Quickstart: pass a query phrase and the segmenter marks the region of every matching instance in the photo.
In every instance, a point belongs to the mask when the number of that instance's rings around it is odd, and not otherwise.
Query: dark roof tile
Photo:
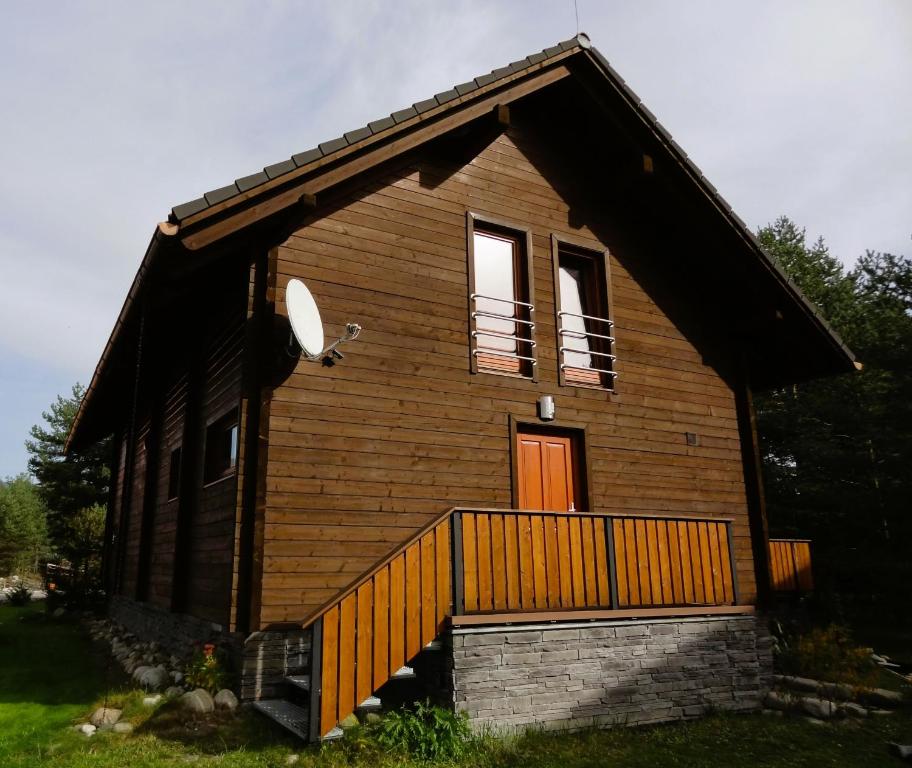
[[[323,153],[319,147],[295,154],[292,156],[292,160],[297,167],[302,167],[321,158]]]
[[[442,105],[458,97],[459,95],[455,88],[436,94],[434,97],[438,104]]]
[[[372,130],[367,126],[344,133],[344,137],[349,144],[353,144],[366,138],[372,135]]]
[[[374,134],[375,134],[394,126],[396,122],[390,117],[388,116],[368,123],[368,126]]]
[[[562,52],[560,44],[544,49],[543,54],[547,57],[552,57]]]
[[[522,59],[509,64],[509,69],[511,73],[516,73],[524,70],[530,66],[530,62],[526,59]]]
[[[238,187],[233,183],[231,184],[205,193],[204,197],[210,205],[215,205],[237,195],[239,191]]]
[[[414,104],[413,107],[418,114],[421,114],[431,109],[435,108],[438,104],[435,98],[425,99]]]
[[[172,207],[172,215],[179,221],[201,211],[206,209],[210,205],[203,197]]]
[[[417,115],[418,114],[414,107],[409,107],[390,114],[392,119],[398,124],[407,120]]]
[[[464,83],[456,85],[455,89],[460,96],[465,95],[465,94],[477,89],[478,87],[474,81],[469,81]]]
[[[319,148],[322,152],[324,156],[332,153],[348,146],[348,143],[344,136],[342,136],[319,144]]]
[[[505,66],[496,69],[492,71],[491,75],[496,79],[500,79],[500,78],[511,74],[511,69],[509,66]]]
[[[236,186],[240,192],[245,192],[269,180],[268,174],[262,171],[261,172],[243,177],[235,181]]]
[[[475,78],[475,82],[478,87],[483,87],[493,82],[496,78],[491,74],[486,74]]]
[[[639,107],[640,112],[644,114],[650,122],[652,124],[656,124],[657,120],[656,116],[647,108],[645,104],[641,103],[640,102]]]
[[[576,47],[579,45],[578,40],[575,38],[560,42],[558,45],[562,51],[566,51]]]
[[[530,64],[536,64],[547,59],[547,56],[543,52],[539,52],[531,55],[527,58]]]
[[[264,168],[264,172],[272,179],[285,174],[295,169],[295,164],[293,160],[287,159]]]

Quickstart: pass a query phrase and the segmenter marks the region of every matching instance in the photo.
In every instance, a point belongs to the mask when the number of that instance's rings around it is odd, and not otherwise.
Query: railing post
[[[321,706],[322,641],[323,629],[323,619],[321,616],[312,626],[310,665],[311,672],[310,677],[310,699],[308,724],[309,732],[309,740],[314,743],[319,742],[321,734],[320,724]]]
[[[606,516],[605,521],[606,543],[610,591],[611,607],[615,609],[619,608],[618,601],[617,574],[616,553],[614,540],[613,519]]]
[[[453,615],[462,615],[464,611],[464,583],[462,525],[462,512],[455,512],[450,516],[451,528],[452,555],[451,559],[453,572],[452,582],[453,586]]]
[[[731,522],[725,522],[728,543],[729,565],[732,580],[733,600],[733,605],[740,605],[740,598],[733,540],[732,527]]]

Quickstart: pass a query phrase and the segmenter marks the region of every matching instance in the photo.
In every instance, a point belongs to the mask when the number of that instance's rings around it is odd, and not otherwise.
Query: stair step
[[[414,669],[408,666],[403,666],[392,675],[391,675],[390,679],[394,680],[401,679],[414,679],[416,676]]]
[[[336,726],[331,730],[323,737],[323,741],[329,741],[341,738],[344,734],[343,728]]]
[[[374,711],[382,709],[382,702],[378,697],[370,696],[361,703],[357,708],[358,710],[365,711]]]
[[[260,712],[305,741],[309,740],[309,714],[307,709],[283,699],[254,701],[253,708]]]
[[[297,687],[305,691],[310,691],[310,675],[290,675],[285,677],[285,681],[289,684]]]
[[[439,640],[433,640],[422,649],[425,651],[439,651],[443,649],[443,643]]]

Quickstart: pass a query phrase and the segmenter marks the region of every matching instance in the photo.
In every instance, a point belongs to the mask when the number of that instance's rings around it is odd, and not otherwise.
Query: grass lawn
[[[253,713],[192,719],[169,703],[150,709],[142,706],[142,694],[125,687],[122,676],[111,680],[108,704],[121,707],[136,729],[130,736],[102,732],[88,739],[69,727],[85,719],[103,700],[106,686],[104,658],[93,649],[77,624],[46,618],[41,605],[24,608],[0,607],[0,765],[4,768],[89,768],[184,766],[251,768],[255,766],[287,766],[290,754],[300,754],[296,766],[372,768],[413,765],[406,757],[382,753],[368,736],[361,734],[322,748],[305,748]],[[650,728],[595,731],[571,735],[532,733],[507,741],[480,739],[457,765],[508,768],[611,766],[654,768],[658,766],[795,766],[900,766],[904,764],[887,753],[885,741],[912,742],[912,714],[907,710],[892,715],[816,726],[801,718],[715,715],[696,722]]]

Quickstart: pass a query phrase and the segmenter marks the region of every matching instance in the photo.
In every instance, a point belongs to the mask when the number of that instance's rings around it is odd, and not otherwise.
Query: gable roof
[[[183,258],[236,232],[344,179],[351,178],[376,163],[407,150],[457,126],[487,114],[493,104],[518,99],[572,74],[565,64],[582,59],[590,63],[655,138],[671,158],[746,244],[752,254],[771,274],[784,293],[816,327],[821,342],[831,348],[830,363],[819,375],[852,370],[855,366],[853,353],[776,261],[765,251],[754,234],[606,59],[582,33],[573,38],[454,87],[304,151],[190,201],[173,207],[167,220],[157,227],[79,408],[67,442],[67,450],[81,437],[87,412],[94,410],[98,392],[110,370],[115,350],[123,346],[128,322],[136,313],[135,305],[149,274],[163,258],[163,251],[181,252]]]

